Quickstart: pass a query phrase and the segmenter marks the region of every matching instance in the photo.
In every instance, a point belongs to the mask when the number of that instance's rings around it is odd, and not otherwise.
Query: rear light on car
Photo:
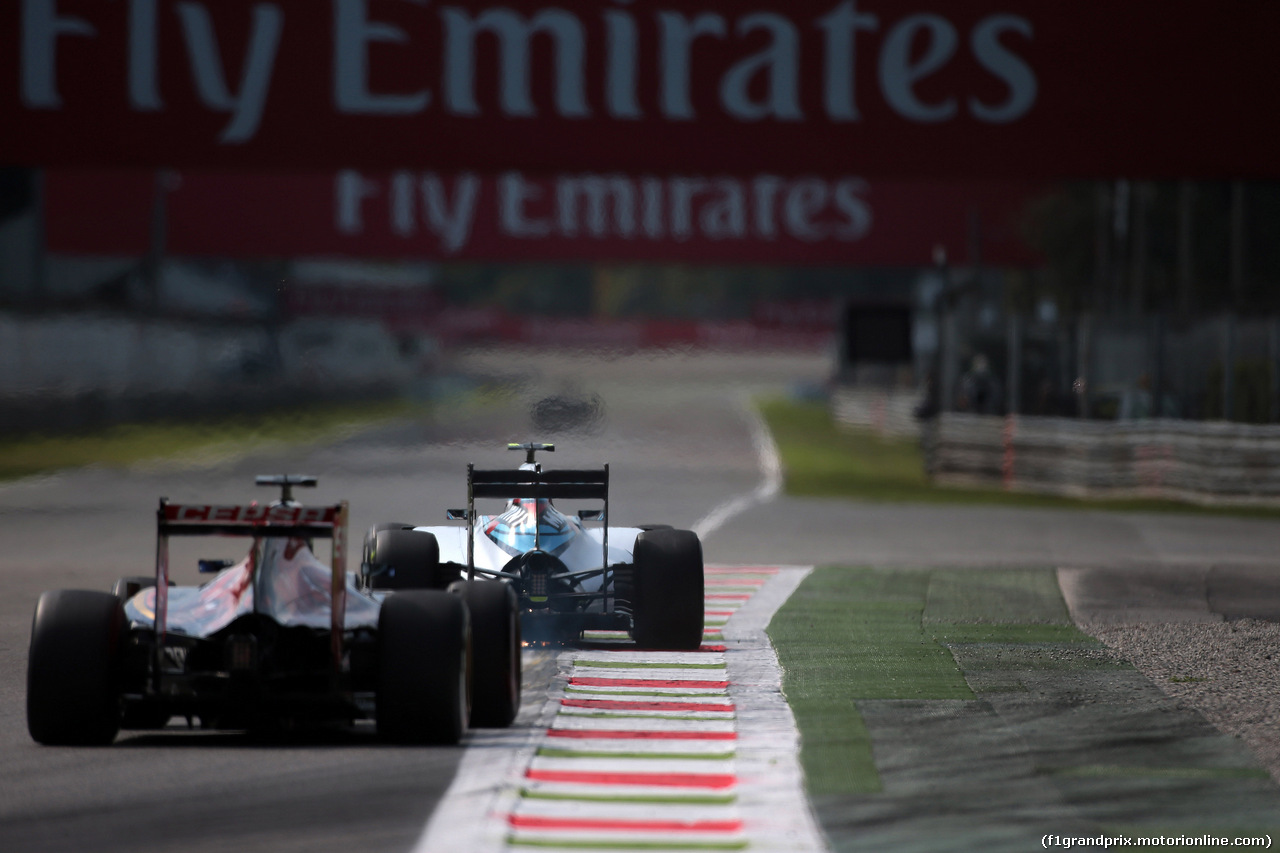
[[[224,657],[227,669],[232,672],[241,671],[251,671],[257,669],[257,647],[256,638],[250,635],[233,635],[227,639],[224,649]]]
[[[546,604],[548,596],[548,575],[544,568],[540,567],[531,571],[528,576],[529,592],[530,602],[536,604]]]

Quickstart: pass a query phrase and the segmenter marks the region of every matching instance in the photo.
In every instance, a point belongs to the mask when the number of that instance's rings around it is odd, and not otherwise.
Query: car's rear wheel
[[[112,592],[122,603],[136,595],[141,591],[155,586],[155,575],[148,576],[128,576],[117,579],[113,585]]]
[[[66,590],[42,593],[34,613],[27,677],[27,718],[29,733],[36,742],[51,745],[104,745],[113,742],[121,723],[119,687],[121,643],[124,621],[120,600],[113,594],[98,591]]]
[[[380,589],[443,589],[445,585],[440,567],[438,543],[433,533],[413,529],[405,525],[387,526],[379,525],[370,530],[366,537],[364,551],[364,563],[368,568],[372,587]]]
[[[659,649],[697,649],[701,645],[705,618],[702,550],[697,534],[686,530],[659,528],[645,531],[637,536],[633,556],[632,606],[633,638],[641,646]]]
[[[466,731],[469,714],[469,661],[471,632],[467,607],[460,597],[441,590],[410,590],[390,595],[382,605],[379,621],[376,706],[377,730],[384,737],[395,742],[456,744]]]
[[[472,698],[471,725],[477,727],[507,727],[514,721],[520,706],[522,669],[520,624],[517,597],[511,585],[498,581],[484,580],[471,582],[456,581],[447,588],[462,597],[470,612],[472,631]]]

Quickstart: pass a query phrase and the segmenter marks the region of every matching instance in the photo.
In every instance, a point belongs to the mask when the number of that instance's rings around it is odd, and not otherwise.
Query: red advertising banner
[[[745,4],[728,0],[581,0],[442,3],[372,0],[11,0],[0,5],[0,163],[15,165],[322,171],[342,169],[545,174],[854,174],[869,178],[1280,177],[1275,139],[1280,135],[1280,75],[1274,71],[1280,4],[1261,0],[878,0],[795,0]]]
[[[574,173],[536,178],[514,170],[497,175],[403,171],[382,174],[348,170],[326,175],[228,175],[213,173],[118,174],[53,171],[46,176],[46,235],[50,251],[95,254],[142,254],[153,239],[151,207],[159,200],[164,213],[163,249],[172,254],[235,257],[347,257],[490,261],[549,261],[926,266],[940,244],[956,262],[965,262],[977,250],[985,263],[1024,266],[1038,261],[1023,239],[1026,210],[1045,187],[1019,182],[951,183],[868,181],[856,176],[629,176]]]

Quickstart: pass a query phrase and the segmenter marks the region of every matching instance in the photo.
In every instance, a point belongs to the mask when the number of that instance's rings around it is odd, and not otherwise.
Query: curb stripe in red
[[[561,704],[569,707],[594,708],[612,710],[649,710],[672,711],[700,711],[733,712],[736,707],[732,704],[718,705],[697,703],[626,701],[588,699],[564,699]]]
[[[666,832],[740,832],[743,828],[742,820],[660,821],[560,818],[514,815],[509,816],[510,825],[517,828],[537,829],[600,830]]]
[[[663,731],[657,730],[616,730],[548,729],[547,737],[582,739],[693,740],[735,740],[737,736],[735,732]]]
[[[724,789],[737,785],[737,776],[730,774],[659,773],[610,773],[575,771],[560,771],[529,769],[526,773],[527,778],[538,781],[587,784],[699,788]]]
[[[594,686],[640,687],[655,687],[720,688],[728,688],[729,681],[701,681],[666,679],[638,679],[595,677],[573,677],[569,679],[571,685]]]

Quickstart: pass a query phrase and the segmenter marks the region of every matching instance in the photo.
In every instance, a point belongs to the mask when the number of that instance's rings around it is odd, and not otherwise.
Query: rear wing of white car
[[[609,468],[607,464],[597,469],[563,469],[544,471],[538,465],[530,464],[518,469],[478,469],[468,464],[468,505],[466,515],[468,527],[468,578],[473,579],[475,574],[474,555],[475,499],[480,498],[531,499],[599,500],[604,503],[603,516],[604,520],[602,569],[608,569],[608,506]],[[535,548],[541,547],[535,525]],[[524,449],[521,445],[512,449]]]
[[[256,478],[257,485],[278,486],[282,488],[282,500],[271,504],[225,505],[172,503],[166,498],[160,498],[157,516],[155,627],[157,656],[162,651],[166,629],[169,573],[168,541],[170,536],[207,536],[276,537],[332,540],[331,577],[331,641],[335,675],[340,669],[343,651],[342,638],[345,621],[346,587],[346,556],[348,505],[346,501],[333,505],[305,506],[292,501],[293,486],[316,486],[316,478],[298,475],[264,475]],[[158,679],[161,669],[158,660],[154,670]]]

